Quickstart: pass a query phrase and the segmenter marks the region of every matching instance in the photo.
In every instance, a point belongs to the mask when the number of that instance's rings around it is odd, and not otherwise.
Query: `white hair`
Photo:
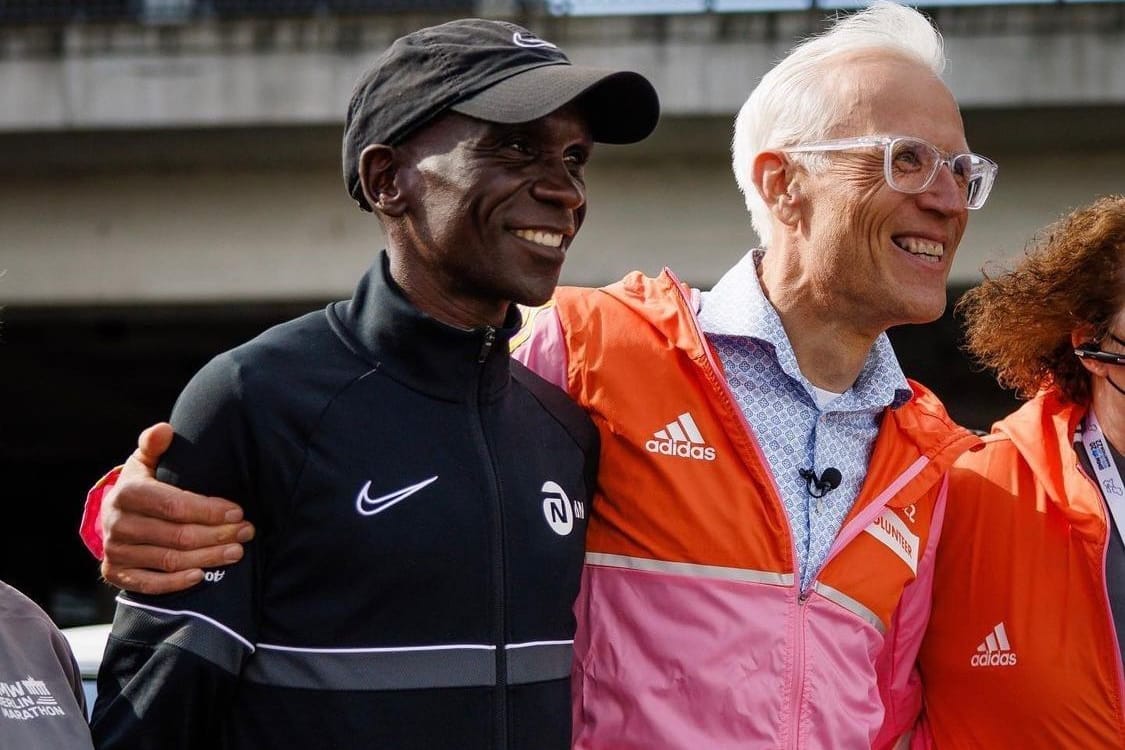
[[[859,51],[881,51],[899,55],[919,62],[940,77],[946,63],[941,35],[918,10],[887,0],[876,0],[869,8],[838,20],[825,32],[802,41],[765,75],[741,108],[736,120],[732,146],[732,167],[752,218],[752,226],[766,248],[771,240],[772,219],[770,211],[758,193],[752,177],[752,163],[762,150],[825,138],[836,121],[838,108],[832,105],[836,92],[826,83],[835,58]],[[816,162],[814,157],[804,159],[811,166]]]

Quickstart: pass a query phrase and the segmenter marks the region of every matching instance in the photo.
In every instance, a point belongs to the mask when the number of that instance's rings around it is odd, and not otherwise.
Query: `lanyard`
[[[1125,483],[1109,449],[1109,445],[1102,432],[1094,412],[1090,408],[1085,419],[1085,428],[1082,432],[1082,441],[1090,463],[1115,525],[1124,543],[1125,541]]]

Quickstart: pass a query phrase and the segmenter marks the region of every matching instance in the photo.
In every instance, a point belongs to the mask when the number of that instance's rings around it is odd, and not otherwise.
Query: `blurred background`
[[[76,536],[85,491],[102,473],[128,456],[140,428],[167,416],[177,392],[207,359],[272,325],[346,295],[382,244],[377,222],[347,199],[339,168],[342,117],[354,79],[391,40],[413,29],[468,15],[514,20],[562,47],[576,63],[640,70],[657,85],[665,112],[656,134],[640,146],[599,147],[588,177],[591,211],[564,270],[564,283],[601,285],[637,268],[654,275],[668,264],[685,281],[705,289],[756,241],[730,171],[728,152],[734,114],[763,73],[799,38],[822,29],[826,18],[860,4],[803,0],[90,0],[0,0],[0,492],[5,525],[0,578],[28,592],[63,626],[110,619],[112,596]],[[947,80],[962,106],[970,145],[1002,165],[986,209],[973,214],[950,280],[951,301],[979,280],[981,265],[1019,253],[1036,228],[1100,194],[1125,191],[1125,2],[1023,2],[940,0],[923,6],[947,39]],[[956,323],[948,313],[940,322],[891,332],[906,372],[937,390],[957,420],[981,429],[1015,404],[961,356]]]

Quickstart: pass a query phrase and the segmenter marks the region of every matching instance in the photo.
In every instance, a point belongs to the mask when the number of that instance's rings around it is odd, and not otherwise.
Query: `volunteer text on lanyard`
[[[1120,537],[1125,541],[1125,488],[1120,471],[1115,462],[1108,443],[1092,409],[1086,414],[1085,427],[1082,433],[1082,441],[1090,463],[1107,504]]]

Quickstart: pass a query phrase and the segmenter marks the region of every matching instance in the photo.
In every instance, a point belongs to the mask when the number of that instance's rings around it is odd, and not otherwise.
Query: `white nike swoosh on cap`
[[[368,516],[382,512],[424,488],[438,479],[437,475],[417,483],[394,491],[377,498],[370,498],[367,493],[371,485],[370,480],[363,486],[357,496],[356,507],[360,514]]]
[[[525,35],[521,32],[514,32],[512,39],[516,45],[527,48],[548,48],[557,49],[556,45],[547,41],[531,35]]]

